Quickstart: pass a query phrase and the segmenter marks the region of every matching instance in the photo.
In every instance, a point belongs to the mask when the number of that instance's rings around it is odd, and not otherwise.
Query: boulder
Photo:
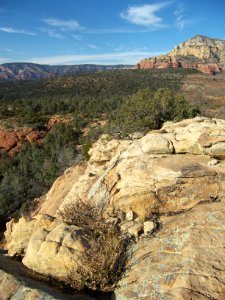
[[[114,157],[120,153],[123,150],[130,144],[131,144],[131,141],[127,140],[113,140],[107,135],[105,134],[101,136],[101,137],[93,146],[89,151],[90,159],[90,163],[94,164],[95,163],[99,163],[99,164],[108,162]]]
[[[7,230],[5,234],[6,240],[6,249],[8,250],[8,254],[12,256],[23,256],[23,264],[34,271],[48,276],[49,275],[59,279],[60,280],[66,280],[69,272],[79,264],[79,258],[82,254],[82,252],[89,248],[89,244],[85,237],[81,228],[74,226],[70,226],[64,223],[60,220],[46,215],[40,215],[29,221],[22,217],[17,223],[12,221],[8,223]]]
[[[70,191],[74,184],[74,182],[78,181],[79,178],[83,173],[86,167],[86,163],[82,163],[72,168],[70,168],[66,170],[62,176],[58,177],[47,194],[44,201],[41,205],[39,210],[38,211],[39,214],[45,214],[53,216],[55,216],[59,207]]]
[[[142,138],[142,149],[143,153],[150,154],[169,154],[173,153],[173,144],[167,139],[163,135],[157,134],[152,134],[150,133],[148,134]]]
[[[158,213],[162,213],[177,212],[183,209],[187,209],[203,201],[209,200],[214,197],[218,197],[224,193],[218,180],[216,171],[208,167],[209,158],[201,156],[201,157],[186,155],[174,155],[172,156],[159,156],[155,157],[143,156],[124,160],[111,171],[105,178],[105,184],[109,183],[114,186],[109,195],[109,205],[113,206],[115,210],[119,209],[126,213],[131,210],[135,212],[139,217],[145,214],[146,217],[153,212]],[[119,173],[119,180],[114,176]],[[97,198],[100,192],[95,195]]]
[[[35,228],[30,238],[22,263],[29,268],[39,273],[52,276],[61,280],[66,280],[70,271],[79,265],[79,261],[83,251],[90,246],[84,235],[81,228],[74,226],[70,226],[56,219],[52,219],[46,216],[43,216],[37,220],[35,224]]]
[[[6,243],[5,249],[8,250],[8,254],[11,256],[18,255],[18,256],[22,256],[24,255],[28,245],[30,238],[31,235],[33,231],[35,223],[35,221],[28,217],[23,216],[17,221],[13,219],[9,222],[6,224],[5,241],[5,245]]]

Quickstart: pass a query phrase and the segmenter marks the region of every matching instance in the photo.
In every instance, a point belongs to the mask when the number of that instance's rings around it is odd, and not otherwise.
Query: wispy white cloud
[[[117,52],[120,52],[126,50],[127,48],[127,46],[123,45],[121,45],[115,48],[116,53]]]
[[[76,40],[79,41],[83,40],[82,39],[82,36],[77,34],[72,34],[71,37]]]
[[[13,34],[23,34],[27,35],[36,36],[37,34],[33,32],[21,29],[17,29],[10,27],[0,27],[0,31]]]
[[[93,49],[98,49],[98,47],[92,44],[88,44],[88,48],[89,47]]]
[[[191,19],[178,18],[176,22],[176,27],[181,31],[186,27],[190,27],[197,23],[201,22],[203,20]]]
[[[120,34],[128,34],[141,33],[145,33],[152,32],[158,30],[158,28],[154,27],[150,27],[146,28],[137,29],[123,28],[118,28],[94,29],[87,29],[82,32],[85,34]]]
[[[175,25],[181,32],[186,26],[190,26],[197,22],[195,21],[197,20],[186,19],[185,16],[185,10],[186,12],[185,4],[183,3],[178,3],[176,10],[174,11],[174,15],[176,19],[175,20]]]
[[[176,10],[174,12],[175,17],[176,16],[181,16],[179,15],[183,14],[184,10],[185,12],[185,7],[184,3],[178,3]]]
[[[178,3],[176,10],[174,11],[174,15],[176,18],[175,22],[176,26],[179,30],[183,30],[185,26],[186,22],[184,18],[184,15],[183,15],[185,11],[185,8],[184,3]]]
[[[170,5],[173,1],[169,1],[165,2],[152,4],[148,4],[137,6],[132,6],[128,7],[127,11],[125,12],[120,13],[121,18],[125,19],[131,23],[148,27],[164,27],[163,21],[162,17],[161,17],[155,14],[158,12],[162,9]]]
[[[125,52],[109,53],[96,54],[88,55],[90,54],[78,55],[80,54],[64,55],[44,57],[39,57],[29,60],[35,63],[44,64],[56,65],[59,64],[73,64],[90,63],[117,64],[121,63],[134,64],[141,59],[145,57],[156,56],[162,53],[163,52],[155,52],[153,53],[145,51],[129,51]]]
[[[132,48],[133,50],[135,43],[133,42],[128,43],[130,44],[122,44],[114,48],[115,53],[116,52],[119,52],[132,51]],[[138,51],[147,50],[149,49],[147,48],[144,49],[143,47],[138,49],[140,50]]]
[[[48,19],[43,19],[43,22],[48,25],[59,29],[62,31],[72,31],[84,29],[76,20],[65,20],[54,18],[46,18]]]
[[[6,52],[12,52],[12,49],[3,47],[1,47],[0,50]]]
[[[41,28],[40,30],[44,33],[46,33],[51,37],[59,39],[64,39],[64,37],[61,33],[57,32],[57,30],[50,29],[46,28]]]

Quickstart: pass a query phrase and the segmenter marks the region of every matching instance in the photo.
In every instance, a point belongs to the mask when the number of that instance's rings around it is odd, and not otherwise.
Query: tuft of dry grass
[[[127,247],[131,241],[131,237],[124,236],[120,230],[120,226],[107,222],[103,217],[103,208],[99,206],[95,206],[82,202],[68,204],[60,214],[63,220],[67,223],[82,227],[89,242],[90,246],[85,252],[82,257],[79,265],[68,274],[68,282],[74,289],[81,290],[85,288],[96,291],[109,292],[114,290],[118,282],[122,277],[127,261]]]

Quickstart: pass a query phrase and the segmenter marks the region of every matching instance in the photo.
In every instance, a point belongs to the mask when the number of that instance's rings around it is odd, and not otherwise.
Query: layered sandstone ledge
[[[69,169],[55,182],[47,195],[43,198],[38,210],[28,217],[23,216],[18,220],[12,220],[7,224],[6,245],[9,255],[21,255],[25,266],[35,271],[64,281],[70,269],[79,264],[81,255],[89,246],[81,228],[63,223],[56,213],[68,204],[79,200],[105,205],[105,216],[109,221],[118,222],[123,230],[135,235],[136,242],[131,250],[132,254],[125,275],[115,292],[114,299],[225,299],[225,209],[224,205],[225,189],[225,121],[199,117],[177,123],[167,122],[161,130],[150,132],[142,138],[127,140],[112,140],[107,136],[102,136],[90,151],[90,160]]]
[[[18,280],[13,276],[7,273],[0,270],[0,299],[3,300],[37,300],[41,299],[46,300],[50,300],[61,299],[59,298],[54,296],[39,289],[30,287],[22,281]]]
[[[136,66],[135,68],[138,69],[166,69],[171,68],[175,69],[179,68],[190,69],[195,69],[205,74],[215,74],[213,75],[220,73],[222,69],[221,68],[218,64],[206,63],[201,62],[195,63],[197,62],[192,62],[191,57],[189,62],[186,62],[182,61],[182,57],[178,58],[173,58],[167,55],[159,57],[146,59],[141,60]]]
[[[48,286],[47,283],[42,282],[34,279],[29,278],[25,276],[21,275],[17,278],[19,276],[13,276],[6,272],[0,270],[0,299],[3,300],[66,300],[96,300],[96,298],[86,295],[88,294],[78,293],[72,295],[56,289],[56,288]],[[8,267],[8,268],[10,272],[10,267]]]

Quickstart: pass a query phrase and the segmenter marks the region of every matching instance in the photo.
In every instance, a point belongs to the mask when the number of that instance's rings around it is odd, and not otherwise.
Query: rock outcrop
[[[132,254],[125,275],[115,293],[117,299],[223,299],[225,295],[224,257],[225,253],[224,235],[225,231],[225,212],[224,208],[225,194],[225,120],[197,118],[174,123],[170,122],[166,123],[161,130],[150,132],[142,138],[131,140],[111,140],[105,135],[90,150],[90,160],[69,170],[69,177],[64,176],[57,180],[43,202],[40,209],[29,218],[22,217],[19,221],[13,220],[7,225],[6,238],[6,248],[10,255],[22,255],[25,266],[37,272],[65,280],[67,273],[75,264],[79,264],[79,258],[89,245],[80,228],[63,223],[57,214],[57,209],[62,210],[69,204],[82,200],[96,205],[100,204],[105,207],[105,218],[117,220],[123,230],[135,235],[136,243],[130,250]]]
[[[195,207],[191,210],[185,213],[178,215],[161,217],[162,228],[155,237],[141,239],[136,245],[133,250],[133,256],[124,277],[119,284],[120,287],[115,292],[115,299],[121,300],[132,299],[180,300],[185,299],[225,299],[225,264],[224,257],[225,241],[224,237],[225,231],[225,223],[224,225],[225,211],[224,202],[219,204],[219,203],[204,204]]]
[[[14,277],[13,276],[2,271],[0,271],[0,288],[1,292],[0,299],[3,300],[8,300],[12,299],[16,300],[23,299],[29,300],[28,299],[36,300],[40,299],[51,300],[58,299],[58,297],[56,298],[40,290],[27,287],[24,283],[18,280]]]
[[[155,58],[144,59],[137,64],[136,67],[138,69],[166,69],[171,68],[175,69],[179,68],[190,69],[196,69],[196,70],[206,74],[217,74],[221,72],[221,67],[217,64],[199,62],[195,62],[195,59],[191,58],[186,62],[184,62],[182,57],[178,58],[174,57],[173,60],[170,55],[166,55]]]
[[[203,73],[208,74],[215,74],[220,73],[221,69],[225,69],[225,40],[214,39],[203,36],[198,35],[187,41],[179,45],[172,51],[165,55],[161,55],[157,57],[153,58],[144,59],[137,64],[135,68],[141,69],[172,68],[176,68],[195,69]]]
[[[47,215],[43,215],[31,220],[22,217],[18,223],[12,221],[7,224],[7,229],[6,238],[8,250],[8,254],[12,256],[17,255],[23,256],[25,254],[23,261],[24,265],[37,272],[49,276],[53,276],[60,280],[66,280],[69,270],[77,266],[84,250],[88,248],[89,244],[84,235],[81,228],[74,226],[70,226],[61,222],[61,221]]]
[[[217,64],[221,66],[223,68],[225,68],[225,40],[217,39],[210,38],[205,36],[204,36],[199,35],[195,36],[191,39],[179,45],[167,55],[174,57],[194,57],[206,63]]]
[[[79,292],[72,294],[62,290],[57,289],[53,286],[50,287],[46,282],[42,282],[28,271],[19,262],[11,260],[6,257],[0,256],[0,267],[6,270],[0,270],[0,300],[66,300],[94,300],[95,298],[86,294]],[[13,275],[9,274],[12,273]]]
[[[13,156],[15,152],[17,152],[21,146],[23,141],[25,140],[29,142],[30,143],[35,143],[33,142],[41,143],[46,133],[45,131],[35,131],[30,128],[24,128],[20,130],[9,129],[9,130],[1,128],[0,129],[0,150],[2,150],[8,154],[9,156]]]
[[[49,131],[51,131],[54,126],[55,125],[61,123],[67,124],[72,122],[72,118],[71,114],[67,114],[69,115],[54,115],[50,117],[49,118],[44,128],[44,130],[34,130],[30,127],[16,128],[18,126],[15,126],[15,128],[7,129],[4,123],[0,126],[0,151],[2,150],[8,154],[9,156],[13,156],[20,148],[23,142],[26,141],[30,143],[30,144],[35,143],[41,144],[43,141],[43,139]]]
[[[13,276],[7,273],[0,270],[0,289],[1,293],[0,296],[0,300],[22,300],[20,299],[29,300],[38,300],[42,299],[45,300],[49,300],[62,299],[61,297],[59,298],[57,294],[55,296],[45,292],[36,288],[30,288],[27,284],[22,281],[18,280]]]

